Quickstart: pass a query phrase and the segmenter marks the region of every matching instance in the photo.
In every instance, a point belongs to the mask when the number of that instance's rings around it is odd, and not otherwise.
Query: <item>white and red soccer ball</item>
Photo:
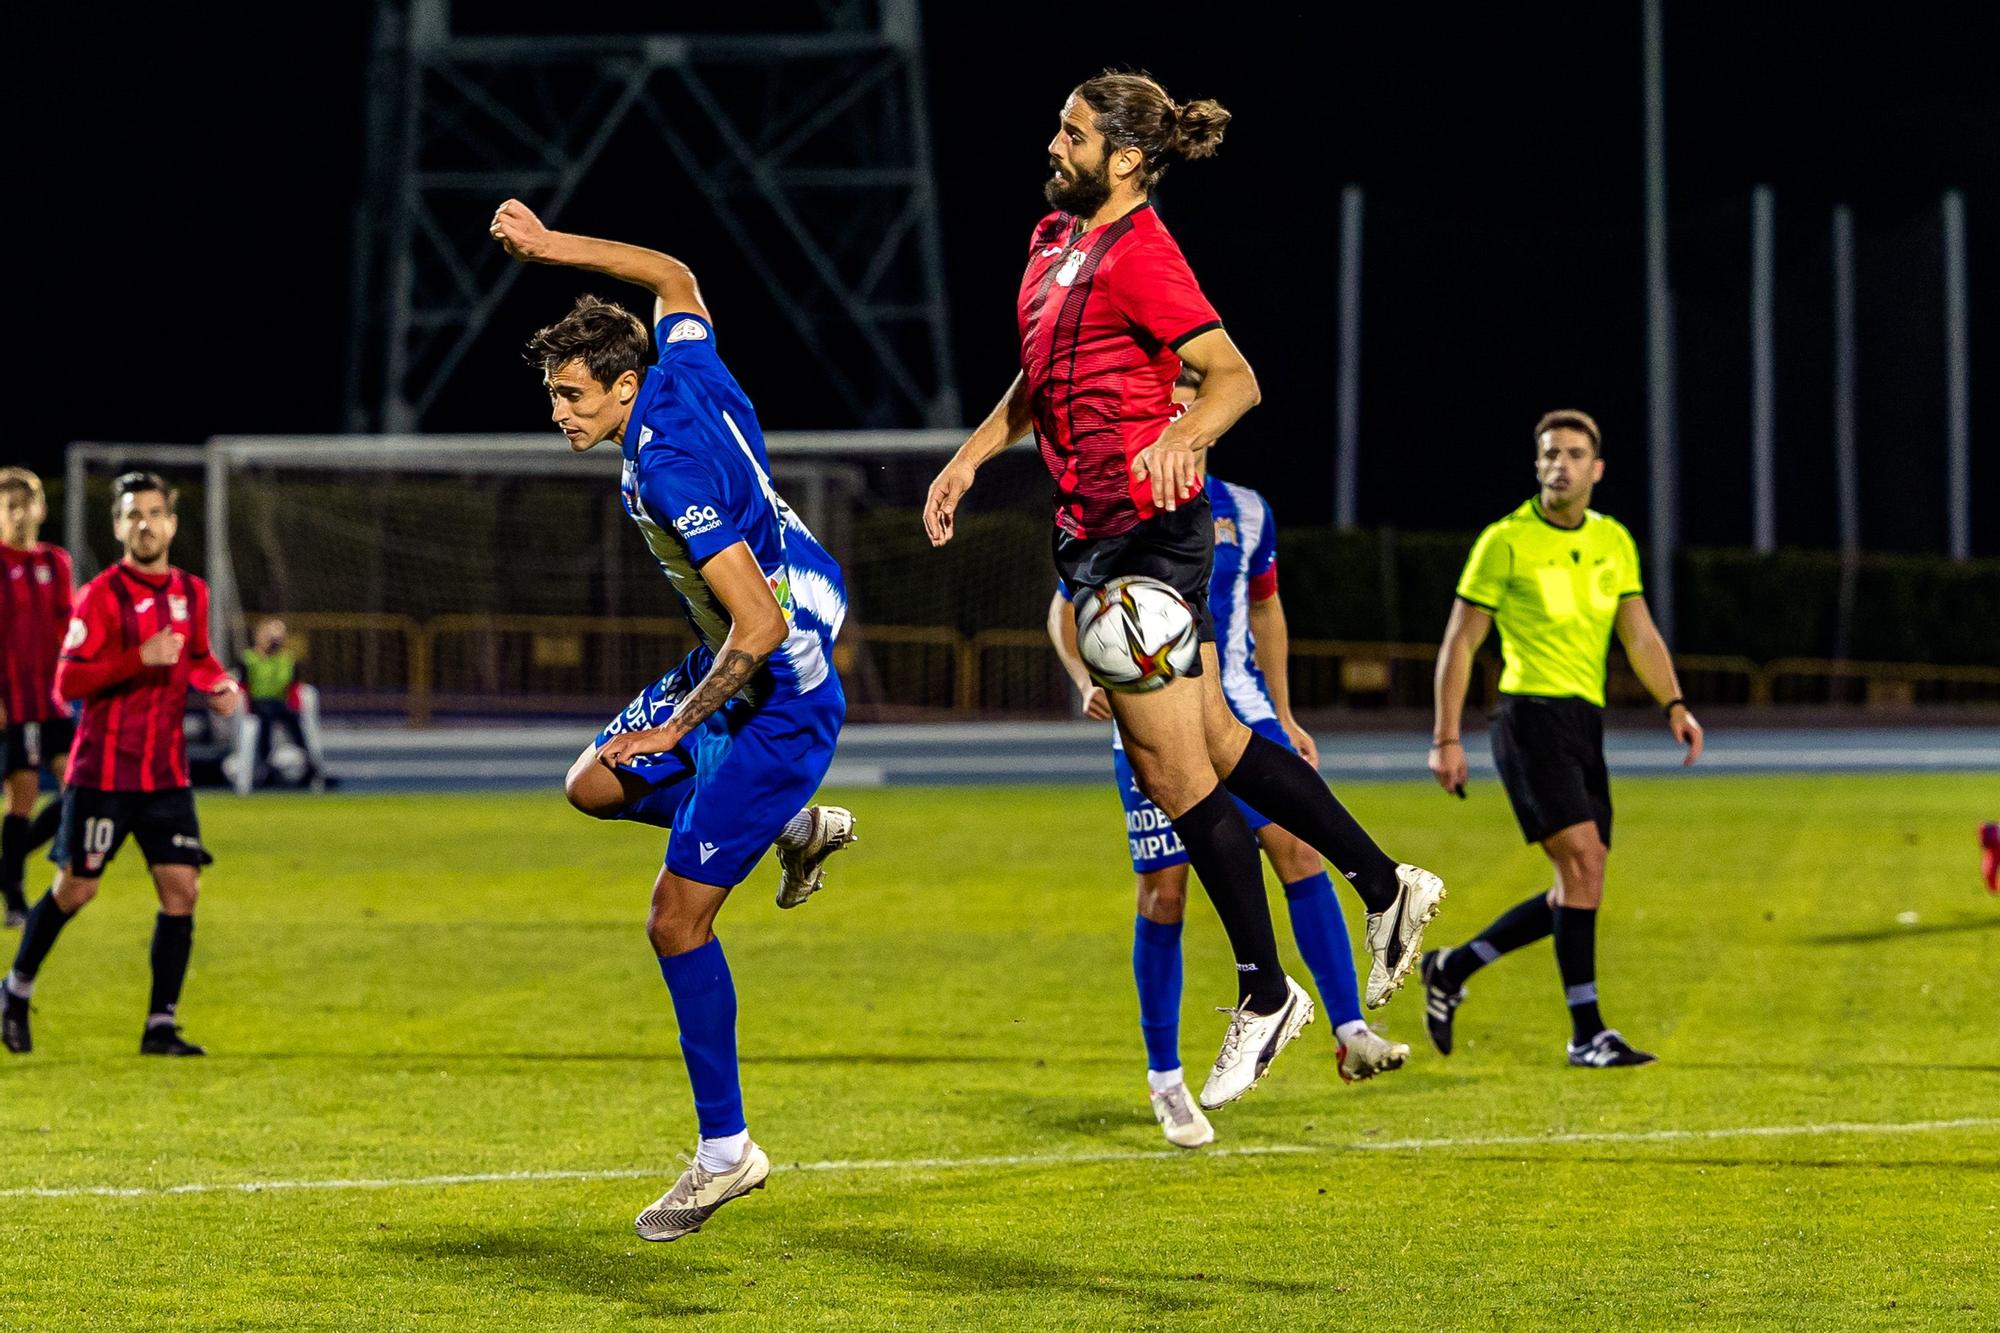
[[[1194,611],[1172,586],[1148,577],[1129,576],[1113,579],[1102,588],[1089,591],[1076,608],[1079,652],[1094,681],[1108,690],[1128,692],[1153,691],[1194,668],[1199,660],[1199,638]]]

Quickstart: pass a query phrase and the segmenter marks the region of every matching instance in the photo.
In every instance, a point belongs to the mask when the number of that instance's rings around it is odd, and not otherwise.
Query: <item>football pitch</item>
[[[178,1063],[138,1058],[152,897],[129,847],[41,974],[33,1055],[0,1061],[0,1327],[616,1329],[666,1320],[688,1328],[1992,1327],[2000,1323],[2000,1035],[1995,1006],[2000,907],[1978,887],[1973,831],[2000,806],[1993,776],[1624,779],[1599,954],[1607,1017],[1663,1062],[1629,1072],[1567,1069],[1564,1011],[1546,943],[1475,977],[1449,1061],[1423,1043],[1420,991],[1406,988],[1382,1021],[1416,1051],[1408,1068],[1364,1086],[1342,1085],[1322,1020],[1247,1099],[1217,1115],[1214,1149],[1171,1150],[1148,1115],[1129,964],[1132,910],[1119,807],[1108,785],[829,792],[858,812],[862,842],[832,862],[830,889],[794,913],[774,909],[769,861],[718,923],[739,987],[750,1129],[776,1164],[768,1185],[671,1246],[637,1241],[630,1217],[671,1183],[695,1135],[669,1004],[641,928],[661,835],[587,820],[549,794],[204,798],[205,833],[221,859],[206,881],[183,1020],[211,1057]],[[1452,893],[1432,938],[1459,941],[1547,879],[1489,781],[1465,805],[1409,781],[1340,788],[1388,848],[1443,872]],[[1182,1054],[1197,1084],[1222,1033],[1230,962],[1212,911],[1191,907]]]

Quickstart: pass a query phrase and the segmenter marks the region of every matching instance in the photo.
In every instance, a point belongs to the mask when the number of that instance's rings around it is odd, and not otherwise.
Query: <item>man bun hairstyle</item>
[[[562,366],[579,359],[599,384],[608,388],[625,372],[643,373],[648,361],[650,342],[646,325],[635,315],[620,305],[586,294],[579,297],[566,317],[537,331],[527,345],[527,360],[540,368],[545,377],[552,377]]]
[[[1107,70],[1077,86],[1072,93],[1091,108],[1097,129],[1103,134],[1111,151],[1136,147],[1143,155],[1139,187],[1150,194],[1173,160],[1197,160],[1213,156],[1218,150],[1232,113],[1210,98],[1176,104],[1159,82],[1146,73]]]
[[[0,494],[18,493],[31,503],[46,503],[41,480],[33,471],[23,467],[9,466],[0,469]]]
[[[1587,413],[1578,409],[1559,409],[1544,414],[1537,422],[1532,436],[1537,442],[1543,434],[1553,429],[1564,428],[1576,430],[1586,435],[1590,439],[1594,454],[1602,457],[1602,439],[1600,430],[1594,419]]]
[[[169,514],[177,512],[178,491],[173,488],[157,473],[143,470],[136,470],[120,474],[112,484],[111,510],[114,518],[120,514],[123,500],[129,496],[156,490],[164,496]]]

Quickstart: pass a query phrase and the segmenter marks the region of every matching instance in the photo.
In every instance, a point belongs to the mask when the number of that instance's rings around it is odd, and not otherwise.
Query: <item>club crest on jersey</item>
[[[669,344],[684,341],[706,340],[708,336],[707,329],[698,321],[692,318],[679,320],[670,330],[665,340]]]
[[[62,647],[63,652],[70,652],[82,646],[88,636],[88,627],[81,618],[71,618]]]
[[[35,576],[36,580],[39,584],[46,585],[50,583],[52,578],[51,572],[47,566],[37,566],[35,569]]]
[[[1214,523],[1215,529],[1214,540],[1217,545],[1238,545],[1237,525],[1235,519],[1228,517],[1217,517]]]
[[[1058,270],[1055,279],[1058,285],[1067,288],[1074,282],[1086,256],[1080,250],[1071,253]]]
[[[25,568],[21,566],[16,566],[10,572],[10,577],[17,580],[25,577]]]
[[[169,595],[168,602],[170,617],[178,621],[188,619],[188,601],[186,597],[181,595]]]

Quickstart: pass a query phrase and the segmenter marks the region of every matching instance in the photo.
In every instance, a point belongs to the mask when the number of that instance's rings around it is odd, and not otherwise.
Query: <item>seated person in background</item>
[[[250,700],[250,710],[260,723],[256,744],[254,785],[262,785],[269,779],[269,761],[275,732],[282,727],[305,757],[304,783],[310,783],[320,776],[300,723],[298,700],[298,658],[286,648],[287,630],[281,619],[267,618],[257,625],[251,646],[242,653],[243,680]]]

